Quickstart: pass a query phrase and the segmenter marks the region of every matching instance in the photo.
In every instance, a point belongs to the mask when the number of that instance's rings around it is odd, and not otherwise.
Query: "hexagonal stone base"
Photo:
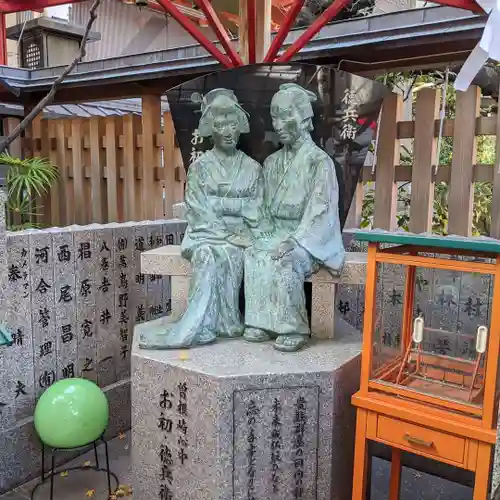
[[[219,341],[213,345],[185,350],[156,351],[139,349],[137,342],[141,331],[151,326],[151,322],[136,327],[132,361],[132,395],[134,495],[135,500],[334,500],[348,500],[351,496],[355,416],[349,400],[358,387],[360,367],[360,334],[341,319],[337,321],[334,341],[315,341],[306,349],[294,354],[276,352],[271,343],[251,344],[240,339]],[[169,320],[163,317],[155,323]]]

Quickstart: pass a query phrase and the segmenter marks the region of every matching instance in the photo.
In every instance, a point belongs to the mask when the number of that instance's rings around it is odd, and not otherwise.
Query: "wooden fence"
[[[39,222],[50,226],[146,220],[172,217],[172,204],[182,201],[185,176],[180,151],[175,145],[175,135],[170,113],[161,113],[159,96],[143,97],[143,116],[134,115],[65,119],[37,119],[22,141],[22,153],[25,157],[32,156],[46,157],[59,167],[60,179],[43,202],[43,216]],[[10,126],[16,125],[11,121]]]
[[[60,168],[61,179],[44,202],[43,222],[48,225],[64,225],[139,220],[170,217],[172,204],[182,201],[185,177],[180,151],[176,146],[172,120],[168,113],[162,116],[159,96],[145,96],[143,100],[143,116],[103,117],[76,119],[37,120],[23,142],[24,155],[41,155],[49,158]],[[435,166],[437,144],[440,126],[439,113],[440,93],[432,89],[421,89],[416,100],[414,121],[401,121],[403,104],[401,96],[392,95],[385,101],[381,118],[376,167],[364,167],[349,219],[358,221],[364,195],[363,183],[375,181],[373,226],[385,229],[395,229],[397,206],[397,182],[411,182],[411,198],[409,230],[422,233],[432,229],[434,186],[437,181],[449,183],[448,205],[449,209],[448,232],[461,235],[471,235],[474,182],[484,181],[492,183],[491,236],[500,238],[500,146],[497,142],[496,165],[476,164],[476,136],[500,134],[500,116],[480,117],[480,90],[472,86],[468,91],[457,95],[455,120],[444,120],[443,136],[453,138],[452,164]],[[400,164],[400,141],[407,139],[411,144],[412,164]]]
[[[432,231],[432,220],[435,182],[448,182],[448,234],[471,236],[472,227],[474,182],[492,182],[491,223],[490,236],[500,239],[500,140],[496,145],[496,164],[476,164],[476,136],[500,136],[500,114],[480,118],[480,90],[472,86],[466,93],[457,93],[456,116],[454,120],[444,120],[442,137],[452,137],[453,146],[451,165],[437,165],[437,147],[440,125],[439,115],[440,93],[432,89],[424,89],[419,92],[416,101],[414,121],[401,121],[402,97],[393,94],[385,101],[381,120],[377,158],[375,169],[365,166],[363,170],[362,183],[375,181],[373,227],[390,230],[396,229],[396,187],[399,182],[411,182],[411,197],[409,229],[414,232]],[[400,164],[400,142],[404,139],[413,139],[412,165]],[[360,183],[352,210],[360,212],[363,190]]]

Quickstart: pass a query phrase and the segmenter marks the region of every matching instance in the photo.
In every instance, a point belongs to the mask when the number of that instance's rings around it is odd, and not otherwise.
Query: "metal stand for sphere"
[[[64,468],[64,471],[79,470],[91,470],[99,472],[107,472],[108,493],[110,497],[112,495],[111,482],[111,476],[116,481],[116,489],[120,483],[115,473],[110,471],[109,462],[109,454],[107,441],[105,439],[103,435],[99,439],[81,446],[73,448],[51,448],[50,492],[50,500],[53,500],[54,490],[54,478],[56,474],[56,457],[58,452],[66,452],[84,448],[93,444],[95,460],[95,466],[77,466],[68,468]],[[41,481],[33,489],[31,493],[31,500],[33,500],[36,490],[46,481],[47,477],[45,474],[45,444],[42,443],[41,479]],[[100,468],[97,447],[99,441],[103,441],[105,452],[106,468]]]

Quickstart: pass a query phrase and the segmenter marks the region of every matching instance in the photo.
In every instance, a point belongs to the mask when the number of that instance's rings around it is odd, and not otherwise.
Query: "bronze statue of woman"
[[[206,152],[189,167],[185,197],[186,215],[188,226],[181,248],[181,255],[192,263],[193,274],[191,280],[187,310],[179,321],[166,331],[150,331],[140,336],[140,347],[152,349],[164,349],[186,347],[211,343],[218,337],[237,337],[243,334],[243,325],[239,307],[239,294],[243,276],[244,249],[249,246],[252,238],[252,231],[259,224],[263,193],[261,166],[237,148],[240,134],[249,132],[249,122],[247,114],[239,104],[233,91],[225,89],[215,89],[206,94],[202,101],[199,128],[199,136],[212,138],[213,148]]]
[[[275,348],[282,351],[296,351],[305,345],[310,332],[305,302],[304,281],[321,266],[338,274],[344,262],[344,253],[339,216],[338,198],[339,194],[335,166],[332,159],[314,143],[311,137],[313,112],[312,103],[317,97],[297,84],[281,84],[279,91],[272,97],[271,110],[272,124],[284,147],[265,159],[263,170],[264,184],[264,206],[267,218],[266,226],[274,228],[245,251],[245,339],[254,343],[275,338]]]

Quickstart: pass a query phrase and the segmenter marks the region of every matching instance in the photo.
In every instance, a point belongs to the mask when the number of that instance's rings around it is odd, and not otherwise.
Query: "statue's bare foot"
[[[286,352],[295,352],[299,350],[307,344],[307,336],[303,335],[282,335],[278,336],[274,345],[274,348],[279,351]]]
[[[270,340],[270,336],[264,331],[256,328],[246,328],[242,337],[246,340],[250,342],[263,342],[269,340]]]

